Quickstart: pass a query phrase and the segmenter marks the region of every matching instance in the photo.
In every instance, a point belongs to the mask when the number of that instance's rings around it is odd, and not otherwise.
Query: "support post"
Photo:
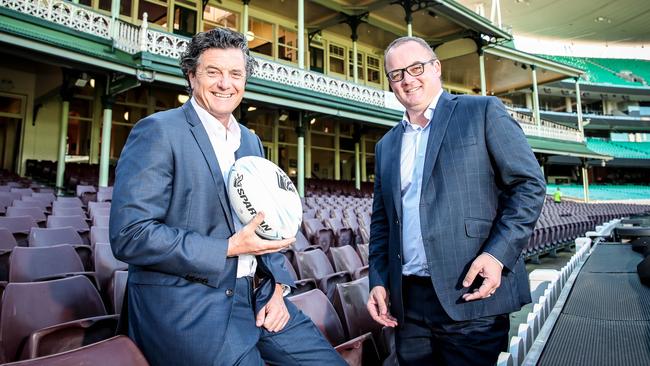
[[[540,110],[539,99],[537,79],[536,69],[534,65],[531,65],[531,70],[533,85],[533,115],[535,119],[537,126],[541,126]]]
[[[298,68],[303,69],[305,68],[305,48],[304,35],[305,31],[304,14],[304,0],[298,0],[298,28],[297,33],[298,31],[297,37],[298,47],[297,45],[298,51]]]
[[[486,97],[487,93],[485,69],[485,57],[484,53],[482,49],[479,49],[479,59],[480,75],[481,91],[481,95]]]
[[[305,138],[305,127],[303,121],[303,113],[304,112],[300,111],[298,117],[298,126],[296,132],[298,137],[297,142],[297,185],[298,191],[300,198],[305,196],[304,188],[305,178],[305,146],[304,142]]]
[[[103,119],[101,141],[99,176],[99,187],[108,187],[109,175],[110,149],[111,141],[112,115],[112,108],[115,100],[113,96],[106,95],[102,98],[103,110]]]

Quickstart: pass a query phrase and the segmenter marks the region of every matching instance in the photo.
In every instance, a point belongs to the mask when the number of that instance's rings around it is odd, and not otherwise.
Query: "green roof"
[[[592,84],[603,84],[615,86],[634,87],[643,87],[648,88],[650,81],[650,61],[646,60],[592,58],[543,55],[543,57],[560,62],[585,70],[585,74],[581,77],[582,81]]]
[[[611,157],[606,154],[595,152],[589,149],[586,144],[582,143],[559,140],[528,136],[527,139],[534,152],[555,155],[581,157],[605,160],[611,160]]]

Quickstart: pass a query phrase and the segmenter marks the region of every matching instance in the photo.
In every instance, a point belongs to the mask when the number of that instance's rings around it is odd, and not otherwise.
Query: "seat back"
[[[89,227],[83,216],[76,215],[74,216],[49,216],[47,219],[47,228],[56,228],[65,227],[69,226],[74,228],[78,232],[85,232],[89,230]]]
[[[296,252],[296,260],[298,267],[298,271],[301,279],[311,278],[320,279],[330,274],[335,273],[327,257],[323,251],[319,249],[302,252]]]
[[[93,226],[102,227],[108,227],[109,225],[110,217],[108,216],[94,215],[93,220]]]
[[[53,207],[52,211],[52,215],[57,216],[73,216],[77,215],[81,216],[85,216],[85,212],[83,208],[81,207],[64,207],[56,206],[58,207]]]
[[[88,278],[84,276],[74,276],[58,280],[24,283],[9,283],[4,290],[0,320],[0,340],[4,352],[5,360],[10,361],[16,360],[21,353],[24,342],[31,332],[52,325],[74,320],[107,314],[99,294]]]
[[[104,291],[108,288],[108,285],[114,272],[118,270],[124,270],[128,269],[128,264],[119,260],[114,257],[110,244],[106,243],[95,243],[93,254],[94,256],[94,266],[98,282],[101,290]]]
[[[319,290],[312,290],[307,292],[290,297],[289,300],[293,303],[306,315],[311,318],[314,323],[333,347],[346,341],[343,328],[335,310],[324,293]]]
[[[41,247],[61,244],[80,245],[84,244],[83,240],[77,231],[71,226],[66,227],[46,228],[33,228],[29,235],[28,241],[30,247]]]
[[[92,226],[90,230],[90,242],[93,246],[97,244],[98,243],[110,243],[110,241],[108,227],[100,227]]]
[[[335,270],[338,271],[346,271],[352,273],[357,269],[363,266],[363,265],[360,259],[352,246],[347,245],[339,247],[334,247],[330,248],[330,254],[332,258]]]
[[[37,207],[7,207],[6,212],[6,216],[9,217],[30,216],[37,222],[47,220],[44,212],[41,208]]]
[[[376,341],[380,341],[381,330],[382,326],[371,318],[366,306],[369,295],[369,284],[368,277],[363,277],[359,279],[345,283],[340,283],[336,285],[337,289],[334,298],[334,306],[338,312],[345,327],[349,338],[353,338],[364,334],[370,332],[372,333]]]
[[[363,265],[368,265],[369,248],[369,244],[358,244],[356,245],[359,256]]]
[[[28,360],[7,364],[7,366],[61,366],[78,365],[111,366],[117,365],[124,366],[148,366],[148,363],[142,353],[133,342],[127,336],[117,336],[112,338],[83,347],[62,353],[44,357]]]
[[[17,244],[15,237],[13,235],[8,229],[4,228],[0,228],[0,251],[3,251],[12,250]]]
[[[9,230],[13,234],[29,234],[30,230],[34,227],[38,227],[35,220],[31,216],[25,215],[27,216],[5,217],[0,217],[0,228],[4,228]]]
[[[9,282],[30,282],[46,276],[54,275],[73,272],[80,272],[84,271],[83,265],[78,255],[72,246],[65,244],[46,247],[15,247],[11,254],[9,261]]]
[[[108,294],[112,307],[112,309],[115,314],[119,314],[121,313],[124,296],[126,289],[128,277],[128,271],[123,270],[119,270],[114,272],[109,286]]]

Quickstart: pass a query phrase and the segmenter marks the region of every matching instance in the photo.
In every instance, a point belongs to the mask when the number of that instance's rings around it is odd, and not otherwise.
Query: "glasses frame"
[[[424,73],[425,68],[423,67],[427,64],[436,62],[438,58],[434,58],[427,61],[421,62],[416,62],[404,68],[396,69],[386,72],[386,76],[390,82],[399,82],[403,80],[405,72],[409,74],[410,76],[415,77],[420,75]],[[422,72],[415,74],[407,70],[415,66],[422,66]],[[400,71],[400,77],[395,79],[391,78],[389,75],[397,71]]]

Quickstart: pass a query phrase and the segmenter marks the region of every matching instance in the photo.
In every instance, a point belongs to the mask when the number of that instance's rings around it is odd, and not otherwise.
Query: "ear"
[[[435,76],[439,78],[440,76],[441,78],[441,70],[442,68],[441,63],[440,61],[436,59],[433,63],[432,65],[434,70]]]

